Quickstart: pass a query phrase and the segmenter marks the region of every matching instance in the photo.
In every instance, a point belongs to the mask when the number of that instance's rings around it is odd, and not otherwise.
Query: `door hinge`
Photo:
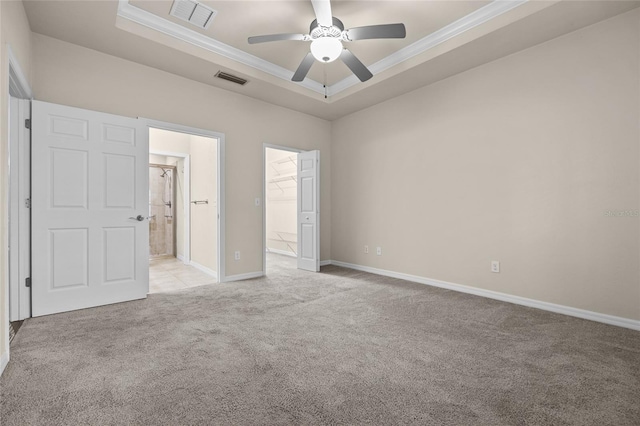
[[[30,129],[31,129],[31,119],[25,119],[25,128]]]
[[[31,278],[29,277],[25,279],[25,286],[27,287],[31,287]]]
[[[25,208],[31,208],[31,200],[30,198],[26,198],[25,201]]]

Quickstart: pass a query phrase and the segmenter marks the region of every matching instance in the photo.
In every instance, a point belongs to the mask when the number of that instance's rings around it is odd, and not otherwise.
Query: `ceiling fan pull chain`
[[[323,75],[324,79],[323,83],[324,93],[324,98],[326,99],[328,98],[327,91],[327,72],[326,67],[323,67]]]

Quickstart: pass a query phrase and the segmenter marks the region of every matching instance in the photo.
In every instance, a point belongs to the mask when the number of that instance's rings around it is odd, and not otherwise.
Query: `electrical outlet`
[[[369,253],[369,249],[368,245],[365,245],[364,248],[364,253],[367,254]]]
[[[241,260],[240,259],[240,251],[235,251],[234,256],[235,261]]]
[[[499,273],[500,271],[500,262],[498,261],[492,261],[491,264],[491,272],[495,273]]]
[[[382,255],[382,251],[381,247],[377,247],[376,249],[376,253],[379,257],[380,256]]]

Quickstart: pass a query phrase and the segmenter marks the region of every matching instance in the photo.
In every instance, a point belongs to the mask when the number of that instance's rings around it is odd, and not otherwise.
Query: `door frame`
[[[0,338],[4,341],[5,352],[0,355],[0,375],[10,359],[9,338],[9,325],[10,319],[9,310],[10,306],[9,293],[10,282],[9,279],[9,254],[8,249],[9,237],[9,233],[13,233],[18,232],[18,223],[9,221],[9,207],[12,185],[17,185],[17,182],[12,182],[10,178],[10,167],[9,163],[10,155],[10,139],[9,126],[7,126],[7,151],[2,154],[5,155],[7,166],[5,174],[6,184],[4,188],[5,192],[2,205],[3,225],[8,232],[3,234],[0,251],[4,264],[8,266],[2,273],[1,281],[5,283],[4,294],[4,306],[2,307],[4,312],[1,323]],[[7,123],[11,123],[11,116],[12,110],[10,106],[11,101],[11,97],[32,100],[33,96],[31,88],[25,75],[10,45],[6,44],[8,63],[6,71],[8,76],[7,88]],[[17,292],[20,288],[18,282]],[[19,308],[15,305],[14,309]]]
[[[266,263],[267,247],[266,224],[267,185],[266,178],[266,149],[273,149],[291,152],[298,154],[306,151],[305,150],[281,145],[267,143],[263,143],[262,156],[262,179],[263,183],[262,188],[262,232],[263,242],[262,246],[263,258],[262,272],[266,277]]]
[[[169,151],[153,150],[150,148],[148,154],[175,157],[184,159],[184,176],[185,174],[184,185],[183,208],[185,217],[184,218],[184,237],[183,241],[184,245],[183,250],[183,258],[182,260],[184,264],[189,264],[191,259],[190,250],[190,219],[191,205],[189,196],[190,194],[191,177],[190,172],[190,154]],[[176,248],[176,259],[177,257],[177,246]]]
[[[148,128],[153,128],[217,139],[217,230],[218,239],[217,237],[217,266],[218,282],[226,282],[225,263],[226,256],[225,253],[225,222],[225,167],[225,134],[218,132],[167,122],[139,117],[146,122]],[[185,197],[185,202],[190,201],[190,197]]]
[[[10,96],[8,156],[9,160],[9,211],[8,220],[10,225],[8,229],[9,249],[8,257],[9,289],[9,321],[20,321],[31,317],[31,289],[26,286],[26,280],[30,275],[30,261],[31,241],[30,234],[31,220],[29,207],[24,205],[30,197],[30,164],[31,160],[30,147],[30,130],[25,128],[24,124],[25,120],[30,118],[30,100],[22,99]]]

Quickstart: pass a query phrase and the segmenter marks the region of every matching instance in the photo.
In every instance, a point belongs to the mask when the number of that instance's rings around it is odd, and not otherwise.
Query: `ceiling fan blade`
[[[352,28],[346,31],[347,38],[350,40],[377,39],[402,38],[406,38],[406,29],[404,24],[400,23],[396,24],[391,24],[375,25]]]
[[[354,55],[347,49],[343,49],[340,58],[350,69],[362,82],[366,81],[372,77],[373,75],[363,63]]]
[[[292,81],[299,82],[303,81],[309,71],[315,60],[315,59],[310,51],[302,61],[292,78]]]
[[[312,0],[312,4],[316,15],[317,21],[320,26],[329,27],[333,26],[333,18],[331,9],[331,5],[329,0]]]
[[[253,44],[276,41],[294,40],[301,41],[305,40],[306,36],[302,34],[273,34],[271,35],[254,36],[248,38],[248,43]]]

